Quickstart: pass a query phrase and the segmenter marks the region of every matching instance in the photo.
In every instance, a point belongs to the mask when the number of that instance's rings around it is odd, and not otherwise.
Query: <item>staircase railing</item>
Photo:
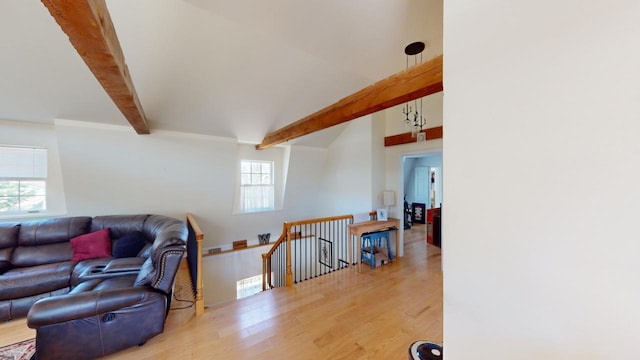
[[[204,237],[204,233],[201,231],[192,214],[187,213],[186,219],[189,235],[188,233],[187,248],[187,260],[192,283],[192,288],[194,295],[195,301],[196,315],[200,315],[204,313],[203,279],[202,260],[202,244]]]
[[[290,285],[348,267],[350,262],[349,254],[355,254],[355,245],[349,238],[348,224],[353,223],[353,215],[338,216],[290,222],[284,222],[282,233],[276,241],[269,252],[262,254],[263,265],[262,286],[263,290]]]

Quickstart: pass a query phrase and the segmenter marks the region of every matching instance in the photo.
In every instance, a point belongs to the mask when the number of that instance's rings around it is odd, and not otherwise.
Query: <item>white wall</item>
[[[236,299],[237,293],[237,281],[247,278],[262,274],[262,261],[261,254],[265,253],[270,249],[267,245],[254,248],[209,256],[203,258],[203,268],[206,275],[204,279],[204,298],[206,307]]]
[[[402,193],[404,199],[405,195],[407,202],[410,203],[414,201],[413,194],[412,184],[414,183],[414,170],[417,159],[416,157],[405,157],[402,164],[403,182],[403,186],[404,192]]]
[[[331,197],[329,198],[324,197],[320,205],[321,213],[325,216],[341,215],[368,212],[372,210],[374,205],[372,194],[373,161],[372,156],[372,120],[370,115],[351,121],[339,136],[329,147],[326,162],[323,168],[321,193]]]
[[[640,308],[638,215],[640,211],[640,170],[638,166],[640,123],[640,1],[490,1],[453,0],[445,2],[444,124],[446,131],[443,153],[446,202],[443,218],[444,309],[444,344],[448,359],[640,359]],[[487,171],[486,159],[491,159],[491,171]]]
[[[372,209],[385,208],[384,203],[383,194],[384,190],[395,190],[386,188],[385,173],[386,172],[384,159],[385,149],[384,143],[386,120],[384,112],[379,112],[371,115],[371,189]],[[398,194],[394,191],[395,195],[395,205],[391,207],[397,206],[398,202]]]
[[[324,159],[322,152],[292,149],[291,154],[288,184],[296,201],[286,201],[285,209],[278,211],[233,215],[233,198],[236,179],[238,145],[234,140],[203,136],[159,131],[147,136],[138,136],[128,127],[89,125],[81,122],[57,121],[56,128],[58,133],[69,215],[88,215],[134,213],[158,213],[183,219],[186,212],[192,212],[205,233],[205,248],[230,244],[234,241],[244,239],[257,244],[257,234],[271,232],[273,237],[279,237],[283,222],[312,212],[308,212],[309,204],[317,204],[317,192],[294,191],[302,186],[318,186],[317,172],[312,168],[305,170],[296,165],[300,163],[322,163]]]
[[[325,171],[324,167],[326,160],[328,150],[324,149],[299,146],[292,146],[289,161],[289,173],[284,202],[284,206],[288,217],[287,221],[291,221],[309,219],[322,216],[322,204],[331,202],[331,196],[322,192],[322,180],[325,175]],[[281,227],[278,233],[281,234]]]

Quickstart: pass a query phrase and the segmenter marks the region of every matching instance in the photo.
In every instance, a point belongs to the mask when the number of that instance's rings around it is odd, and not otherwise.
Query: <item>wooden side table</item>
[[[359,258],[361,251],[361,236],[365,233],[386,229],[394,227],[398,230],[400,222],[399,219],[394,218],[390,218],[385,221],[379,221],[375,220],[357,223],[348,225],[350,241],[350,245],[348,249],[348,256],[352,264],[356,261],[358,273],[361,271],[361,262]],[[398,235],[395,233],[395,249],[394,258],[398,259],[399,245]],[[353,242],[355,238],[357,245],[357,253],[353,255]]]

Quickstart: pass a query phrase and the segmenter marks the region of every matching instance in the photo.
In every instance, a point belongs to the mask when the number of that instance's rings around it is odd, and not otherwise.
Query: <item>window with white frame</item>
[[[262,291],[262,274],[258,275],[247,278],[237,281],[237,299],[241,299],[258,293]]]
[[[39,212],[46,210],[47,152],[45,148],[6,146],[0,146],[0,215],[5,214],[13,214]]]
[[[240,169],[241,172],[240,177],[240,200],[241,210],[245,212],[272,210],[275,208],[274,162],[270,161],[241,160]]]

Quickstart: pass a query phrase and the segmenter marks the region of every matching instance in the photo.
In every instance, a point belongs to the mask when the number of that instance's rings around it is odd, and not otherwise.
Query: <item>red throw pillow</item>
[[[101,230],[95,232],[81,235],[70,240],[74,253],[72,259],[73,262],[78,262],[87,259],[102,258],[111,256],[111,250],[110,229],[109,228]]]

